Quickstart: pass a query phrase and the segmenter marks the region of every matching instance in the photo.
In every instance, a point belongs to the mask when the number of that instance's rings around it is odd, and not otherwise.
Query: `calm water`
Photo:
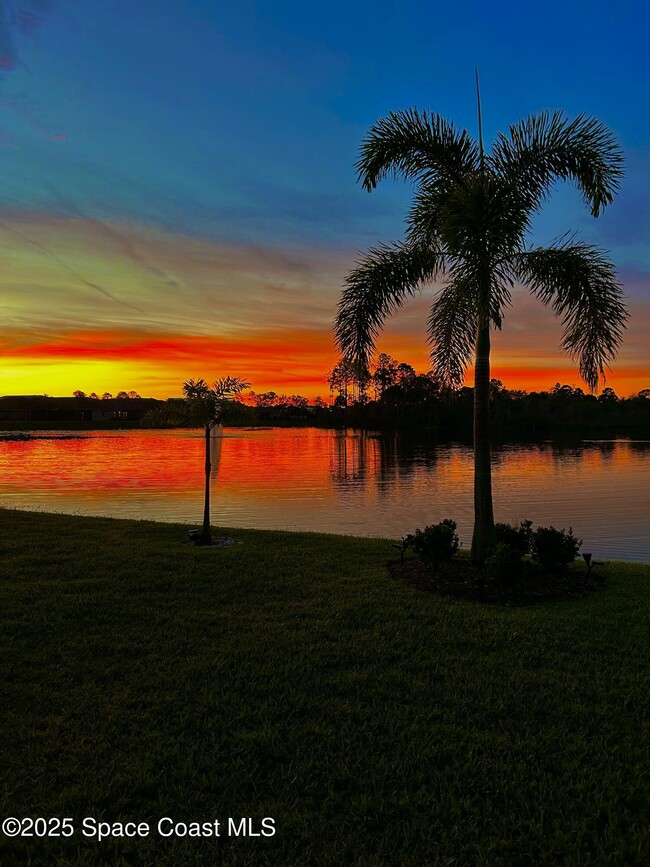
[[[313,429],[230,430],[213,441],[213,523],[228,526],[292,529],[397,537],[448,516],[458,521],[460,538],[467,545],[471,537],[472,505],[472,454],[469,446],[458,444],[426,446],[396,436]],[[0,441],[0,504],[18,508],[196,523],[202,515],[203,441],[196,431],[97,431],[56,439],[47,431],[28,442]],[[569,448],[550,442],[531,445],[510,445],[495,449],[493,478],[496,519],[508,521],[529,518],[538,524],[570,527],[584,540],[583,549],[601,557],[650,561],[650,441],[587,441]]]

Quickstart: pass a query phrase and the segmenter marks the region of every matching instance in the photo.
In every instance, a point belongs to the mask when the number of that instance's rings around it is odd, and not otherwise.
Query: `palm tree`
[[[527,285],[536,297],[561,317],[564,328],[562,346],[579,364],[580,375],[594,392],[620,344],[627,314],[614,268],[602,250],[566,235],[547,247],[532,247],[527,241],[532,219],[547,198],[556,179],[573,181],[595,218],[613,200],[623,173],[622,153],[608,129],[597,120],[582,114],[570,121],[561,111],[538,113],[509,127],[509,135],[499,134],[488,153],[483,148],[479,99],[479,141],[438,115],[413,109],[392,113],[376,122],[363,142],[357,168],[359,182],[370,192],[389,174],[413,182],[414,194],[404,241],[371,248],[347,277],[334,326],[337,342],[345,358],[368,367],[374,353],[376,339],[386,317],[427,284],[437,280],[438,287],[427,323],[433,369],[443,383],[458,388],[473,357],[474,361],[474,524],[471,559],[481,564],[495,542],[490,463],[490,330],[501,327],[515,281]]]
[[[204,429],[205,439],[205,479],[204,512],[202,529],[195,542],[202,545],[211,544],[210,523],[210,481],[211,465],[210,448],[211,434],[214,427],[221,423],[224,403],[247,388],[249,384],[239,377],[235,378],[228,376],[215,381],[211,387],[202,379],[190,379],[183,384],[183,391],[188,407],[191,422]]]

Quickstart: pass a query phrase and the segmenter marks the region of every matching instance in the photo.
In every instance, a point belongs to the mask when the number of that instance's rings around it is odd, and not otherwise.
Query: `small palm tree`
[[[375,123],[363,143],[356,168],[363,187],[370,192],[389,173],[414,183],[414,200],[408,216],[405,241],[371,248],[347,278],[335,323],[336,340],[345,358],[367,367],[375,351],[375,340],[386,318],[425,285],[436,280],[440,284],[427,322],[433,368],[440,380],[457,388],[474,358],[474,495],[475,517],[472,545],[472,561],[481,564],[495,541],[490,464],[490,330],[501,327],[515,281],[528,285],[533,294],[562,318],[564,329],[562,348],[578,361],[580,374],[592,391],[596,389],[619,345],[627,314],[613,266],[601,249],[565,236],[548,247],[532,247],[526,243],[533,215],[540,209],[557,179],[574,181],[595,218],[613,200],[622,176],[622,154],[611,133],[598,120],[582,115],[571,121],[560,111],[537,114],[510,127],[508,135],[499,134],[488,154],[483,149],[479,101],[479,140],[437,115],[412,109],[393,113]]]
[[[228,376],[215,381],[211,387],[202,379],[190,379],[183,384],[183,392],[188,406],[191,423],[204,429],[205,439],[205,486],[203,523],[201,532],[196,540],[197,544],[211,544],[210,523],[210,476],[211,470],[210,439],[213,428],[222,421],[224,403],[250,386],[241,378]]]

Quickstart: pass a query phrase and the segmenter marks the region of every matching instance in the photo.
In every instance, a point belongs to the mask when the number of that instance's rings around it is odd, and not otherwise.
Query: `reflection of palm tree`
[[[223,425],[219,424],[214,427],[211,432],[210,445],[210,451],[211,473],[212,478],[216,479],[217,477],[220,460],[223,438]]]
[[[600,249],[565,238],[546,248],[532,248],[525,244],[533,215],[540,209],[556,179],[575,181],[594,217],[612,201],[622,175],[622,155],[611,134],[598,120],[581,116],[570,123],[561,112],[543,113],[511,126],[509,136],[499,135],[489,154],[484,152],[480,124],[478,143],[464,130],[460,132],[440,116],[411,110],[393,113],[375,123],[364,142],[357,167],[360,181],[369,192],[391,172],[415,183],[415,201],[408,215],[406,242],[372,249],[347,278],[335,325],[337,341],[346,358],[367,367],[374,352],[376,338],[385,318],[425,284],[440,277],[444,284],[436,296],[428,322],[435,374],[449,385],[459,385],[473,356],[474,360],[474,530],[471,553],[475,562],[482,562],[495,540],[491,483],[489,414],[490,388],[490,330],[501,326],[515,280],[526,283],[537,297],[562,317],[564,328],[563,348],[579,361],[580,374],[592,390],[596,388],[609,361],[614,359],[627,315],[613,267]]]

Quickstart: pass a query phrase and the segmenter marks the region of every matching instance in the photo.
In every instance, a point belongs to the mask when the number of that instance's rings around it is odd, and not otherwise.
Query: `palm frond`
[[[336,342],[344,357],[366,369],[375,350],[375,341],[386,317],[400,307],[406,298],[415,294],[422,284],[434,278],[442,266],[442,257],[431,247],[397,243],[391,246],[383,245],[371,249],[348,276],[339,304],[334,326]]]
[[[439,115],[413,109],[390,113],[373,124],[361,147],[361,156],[355,166],[358,179],[368,191],[376,187],[379,181],[391,174],[409,179],[424,175],[430,177],[441,176],[460,180],[467,172],[478,167],[478,147],[472,137],[464,130],[458,131],[454,126]]]
[[[496,329],[501,330],[506,309],[511,306],[512,300],[511,290],[514,286],[514,282],[508,270],[497,263],[493,268],[490,278],[490,295],[489,318],[491,323]]]
[[[598,216],[602,209],[613,201],[623,175],[623,158],[621,149],[613,135],[604,124],[595,118],[581,114],[570,121],[562,111],[549,112],[545,111],[510,126],[509,137],[499,134],[487,162],[494,171],[510,179],[528,199],[529,207],[534,211],[542,204],[555,180],[570,180],[576,183],[593,215]]]
[[[445,225],[448,215],[450,188],[454,185],[447,183],[441,178],[433,178],[419,185],[415,192],[412,204],[407,214],[406,221],[406,237],[409,242],[420,245],[432,245],[439,247],[444,245]]]
[[[478,324],[478,298],[474,282],[461,272],[456,270],[444,287],[438,294],[431,309],[428,321],[428,340],[431,346],[431,359],[433,371],[438,379],[446,386],[456,387],[462,384],[468,365],[472,359]]]
[[[562,239],[549,248],[536,248],[519,255],[513,261],[514,272],[521,281],[528,284],[535,295],[546,305],[550,304],[557,315],[561,316],[564,330],[561,348],[579,363],[580,375],[592,391],[596,390],[601,379],[605,380],[605,370],[616,355],[628,315],[623,299],[621,287],[616,278],[614,267],[601,249],[585,243]]]
[[[183,394],[188,399],[204,399],[210,394],[210,388],[207,382],[202,377],[196,380],[192,378],[183,383]]]
[[[215,381],[213,385],[214,393],[217,399],[227,399],[233,397],[251,386],[243,377],[237,377],[225,376]]]
[[[188,416],[191,422],[197,426],[209,428],[220,423],[222,417],[224,402],[238,394],[251,385],[241,377],[224,376],[214,382],[211,386],[201,378],[197,380],[191,379],[183,383],[183,391],[186,402]]]
[[[530,213],[527,201],[511,181],[490,171],[467,175],[461,184],[439,179],[421,182],[416,188],[412,205],[407,215],[407,239],[420,244],[433,243],[446,251],[449,257],[469,259],[481,256],[494,263],[506,260],[523,249]]]

